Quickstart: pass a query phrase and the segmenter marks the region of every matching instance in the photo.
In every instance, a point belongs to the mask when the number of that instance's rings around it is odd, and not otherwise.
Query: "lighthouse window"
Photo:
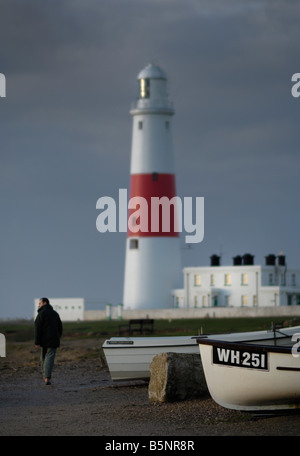
[[[149,98],[150,96],[150,80],[148,79],[141,79],[140,82],[140,98]]]
[[[142,130],[143,126],[143,122],[141,121],[139,121],[138,124],[138,129],[141,130]]]
[[[132,249],[138,249],[138,240],[136,239],[130,239],[129,248]]]
[[[166,121],[165,124],[166,129],[169,129],[169,121]]]

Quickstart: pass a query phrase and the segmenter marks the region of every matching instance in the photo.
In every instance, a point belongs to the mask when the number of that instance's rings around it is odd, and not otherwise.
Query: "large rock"
[[[162,353],[154,357],[150,365],[150,379],[148,389],[148,394],[150,402],[160,402],[184,400],[186,399],[200,397],[208,393],[207,387],[200,357],[200,355],[196,354]]]

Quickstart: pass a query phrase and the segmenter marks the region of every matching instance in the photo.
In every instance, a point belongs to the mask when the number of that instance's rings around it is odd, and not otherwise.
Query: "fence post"
[[[123,306],[123,304],[121,303],[118,304],[117,313],[117,318],[120,320],[122,320]]]

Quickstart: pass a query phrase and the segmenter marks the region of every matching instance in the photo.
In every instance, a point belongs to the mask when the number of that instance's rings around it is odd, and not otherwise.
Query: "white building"
[[[242,257],[238,256],[233,259],[233,265],[221,266],[219,257],[215,254],[211,258],[211,265],[207,267],[187,267],[183,269],[184,279],[184,289],[173,290],[173,299],[174,307],[189,308],[214,307],[260,307],[283,306],[300,305],[300,270],[288,269],[283,255],[268,255],[264,266],[254,264],[254,257],[248,253]]]
[[[54,310],[58,312],[62,321],[68,322],[75,321],[93,320],[102,319],[120,318],[122,310],[121,305],[115,306],[115,308],[109,303],[100,299],[84,298],[48,298],[50,303]],[[34,320],[37,315],[39,299],[34,299]]]
[[[49,298],[50,305],[52,306],[54,310],[58,312],[62,321],[80,321],[84,320],[85,302],[85,298]],[[37,315],[39,299],[34,299],[34,320]]]

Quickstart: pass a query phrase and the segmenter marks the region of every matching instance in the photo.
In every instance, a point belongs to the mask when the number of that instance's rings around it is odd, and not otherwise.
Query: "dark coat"
[[[60,338],[62,334],[62,323],[58,313],[56,312],[50,304],[46,304],[38,309],[38,314],[35,321],[35,345],[38,345],[42,347],[47,347],[56,348],[60,346]]]

